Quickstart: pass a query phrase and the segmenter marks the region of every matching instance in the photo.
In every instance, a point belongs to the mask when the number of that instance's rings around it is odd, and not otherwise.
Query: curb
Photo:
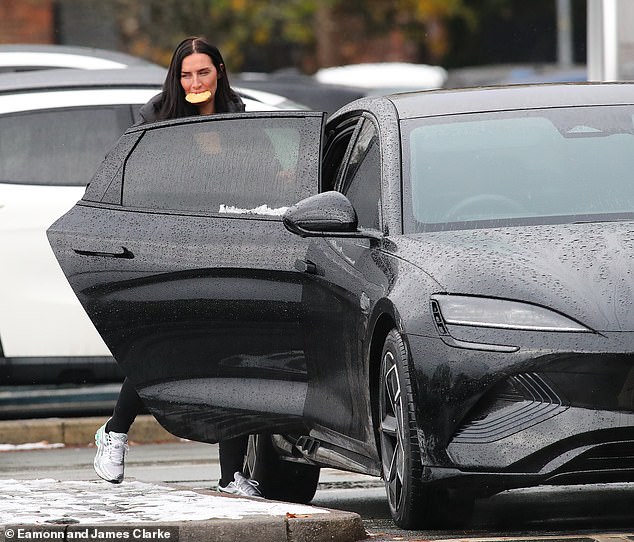
[[[333,512],[329,514],[316,514],[308,518],[276,517],[270,517],[265,520],[254,518],[242,519],[238,522],[230,520],[225,520],[193,522],[189,524],[181,524],[179,528],[179,542],[197,542],[201,540],[208,542],[220,542],[254,540],[261,542],[355,542],[368,539],[368,535],[358,514],[350,512]]]
[[[0,421],[0,443],[18,445],[45,441],[49,443],[61,443],[68,446],[84,446],[94,443],[94,432],[109,419],[106,417],[88,417],[86,418],[54,418],[19,420]],[[182,440],[166,431],[151,415],[139,415],[130,430],[129,439],[131,443],[148,443],[178,441]]]
[[[68,540],[86,538],[86,532],[95,528],[102,532],[110,533],[119,532],[129,534],[118,538],[129,539],[140,538],[132,535],[132,531],[146,530],[149,534],[159,532],[171,532],[170,538],[179,542],[242,542],[246,540],[256,540],[260,542],[357,542],[368,539],[368,535],[363,526],[360,516],[356,513],[334,511],[330,514],[316,514],[308,518],[291,518],[268,516],[264,518],[243,518],[238,521],[225,519],[184,522],[163,522],[141,523],[134,525],[123,523],[114,523],[93,525],[83,524],[55,525],[18,525],[2,526],[0,533],[0,542],[11,542],[16,539],[16,529],[23,528],[33,538]],[[143,538],[158,538],[149,535]],[[12,535],[7,536],[12,529]]]

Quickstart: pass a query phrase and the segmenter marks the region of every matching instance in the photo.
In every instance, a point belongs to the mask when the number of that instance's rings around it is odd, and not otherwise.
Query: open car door
[[[309,242],[285,230],[280,219],[286,207],[318,191],[323,112],[286,111],[197,117],[136,127],[127,131],[96,173],[82,200],[50,227],[47,234],[54,252],[72,288],[127,377],[133,382],[149,410],[169,431],[184,438],[212,442],[251,432],[296,430],[303,426],[303,412],[307,389],[307,373],[302,332],[304,273],[300,270]]]

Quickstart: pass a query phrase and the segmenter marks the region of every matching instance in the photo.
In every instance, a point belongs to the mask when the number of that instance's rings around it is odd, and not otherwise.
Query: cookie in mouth
[[[207,101],[211,98],[211,92],[207,90],[203,92],[197,93],[188,93],[185,98],[189,103],[196,104],[203,103]]]

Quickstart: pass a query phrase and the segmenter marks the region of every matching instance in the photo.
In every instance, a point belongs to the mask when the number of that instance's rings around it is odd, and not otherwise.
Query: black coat
[[[139,111],[139,120],[136,124],[138,125],[158,121],[158,113],[160,108],[162,93],[159,93],[142,106]],[[245,110],[245,105],[237,94],[234,93],[234,99],[229,102],[229,113],[242,112]]]

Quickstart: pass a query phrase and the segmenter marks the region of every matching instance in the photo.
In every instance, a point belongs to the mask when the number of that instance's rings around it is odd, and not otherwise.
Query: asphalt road
[[[464,531],[403,531],[395,527],[391,521],[381,481],[375,478],[327,469],[323,469],[316,497],[312,503],[317,506],[356,512],[362,516],[365,527],[375,541],[436,539],[474,537],[527,537],[533,540],[547,536],[590,539],[590,535],[624,532],[634,533],[634,484],[598,485],[575,487],[542,488],[507,492],[491,498],[477,501],[472,524]],[[132,446],[127,460],[126,479],[208,489],[215,488],[219,474],[217,446],[188,442],[165,444]],[[0,479],[23,479],[52,478],[60,480],[91,480],[95,478],[92,466],[94,448],[78,447],[41,450],[8,451],[0,453]]]

